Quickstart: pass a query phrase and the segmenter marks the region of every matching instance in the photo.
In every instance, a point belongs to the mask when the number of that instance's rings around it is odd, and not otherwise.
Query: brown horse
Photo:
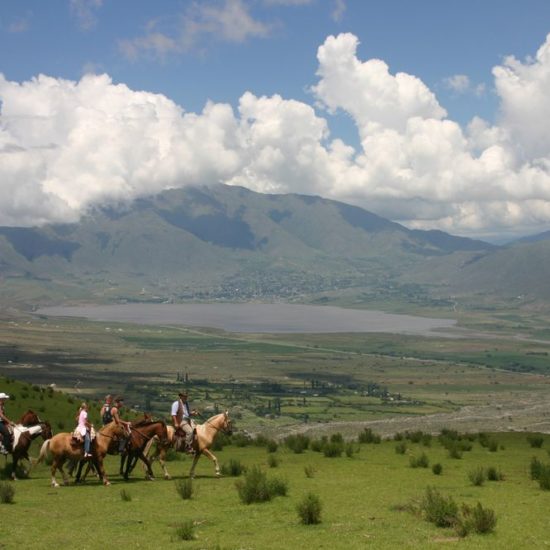
[[[11,479],[16,480],[16,476],[18,461],[23,460],[30,462],[28,451],[33,440],[40,435],[46,440],[50,439],[52,435],[51,425],[47,422],[40,422],[27,428],[21,423],[14,427],[14,441],[12,453],[12,458]],[[24,472],[27,476],[30,471],[30,468]]]
[[[154,475],[151,468],[151,464],[144,451],[150,441],[156,438],[165,447],[168,441],[167,427],[165,421],[152,421],[148,418],[130,424],[130,435],[126,451],[121,456],[120,473],[127,482],[129,475],[137,463],[138,459],[141,459],[146,469],[146,478],[150,480],[154,480]]]
[[[203,424],[197,425],[196,430],[196,435],[193,443],[193,447],[195,452],[193,462],[190,470],[189,477],[194,478],[196,465],[201,455],[204,455],[212,460],[215,465],[216,476],[220,476],[220,471],[218,462],[216,456],[209,450],[218,434],[222,432],[228,435],[232,435],[232,424],[227,410],[206,420]],[[164,472],[165,479],[170,479],[171,477],[166,468],[166,453],[169,447],[173,447],[178,450],[183,447],[183,440],[185,437],[183,430],[176,430],[172,427],[168,427],[168,437],[169,441],[168,445],[163,445],[159,442],[151,458],[151,462],[158,458],[160,464]],[[151,446],[150,444],[147,450],[149,452]]]
[[[45,441],[42,446],[37,463],[41,463],[49,452],[52,456],[53,460],[51,470],[51,484],[54,488],[59,486],[56,480],[55,475],[57,468],[61,471],[65,485],[68,485],[68,478],[63,468],[64,463],[68,460],[78,462],[84,458],[84,452],[83,445],[76,446],[72,445],[73,433],[60,433]],[[109,449],[117,445],[120,438],[124,436],[124,430],[122,426],[118,425],[114,422],[111,422],[98,431],[95,439],[92,443],[91,452],[92,456],[91,460],[105,486],[110,484],[103,466],[103,461]]]

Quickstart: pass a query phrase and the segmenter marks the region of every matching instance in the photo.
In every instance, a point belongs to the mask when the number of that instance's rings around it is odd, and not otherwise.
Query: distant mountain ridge
[[[194,298],[252,299],[279,298],[353,288],[377,289],[412,283],[448,292],[467,291],[462,283],[471,279],[485,280],[477,273],[482,265],[492,265],[488,259],[507,256],[510,248],[498,247],[482,241],[458,237],[439,231],[412,230],[358,207],[315,196],[260,194],[244,188],[218,185],[170,190],[151,197],[141,198],[119,208],[97,208],[82,218],[80,223],[49,225],[38,228],[0,228],[0,275],[6,280],[22,279],[43,281],[80,289],[80,293],[103,300],[138,299],[176,300]]]

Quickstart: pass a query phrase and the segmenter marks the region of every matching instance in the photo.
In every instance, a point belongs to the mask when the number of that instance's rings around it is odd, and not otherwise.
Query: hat
[[[185,390],[183,390],[178,393],[178,396],[183,396],[187,397],[188,395],[187,391]]]
[[[8,399],[10,398],[9,395],[5,394],[4,392],[0,392],[0,399]]]

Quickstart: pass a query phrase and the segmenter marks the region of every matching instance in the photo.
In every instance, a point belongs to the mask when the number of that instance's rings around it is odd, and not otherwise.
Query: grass
[[[219,462],[237,461],[251,470],[256,468],[269,479],[284,480],[278,490],[287,494],[262,503],[242,505],[232,477],[216,479],[211,461],[200,459],[193,487],[199,490],[183,504],[171,481],[146,482],[137,468],[128,485],[117,476],[117,457],[109,457],[107,463],[113,485],[105,488],[92,478],[82,485],[50,489],[48,468],[39,464],[29,478],[17,483],[17,497],[13,505],[2,507],[2,524],[11,526],[8,546],[36,549],[55,546],[103,548],[105,539],[112,545],[146,547],[152,544],[165,548],[181,548],[182,541],[176,533],[182,523],[182,512],[198,526],[195,539],[185,541],[185,548],[281,548],[326,546],[337,549],[361,548],[368,537],[376,549],[410,548],[421,549],[438,547],[434,540],[453,535],[412,514],[399,512],[396,506],[401,502],[417,499],[430,486],[454,500],[459,507],[465,504],[474,510],[479,501],[484,510],[493,510],[498,521],[493,533],[481,536],[472,531],[459,544],[463,549],[517,548],[542,547],[547,538],[547,509],[540,504],[547,495],[529,475],[529,463],[534,452],[542,463],[548,462],[545,449],[530,449],[523,434],[498,434],[506,449],[494,455],[478,444],[459,461],[449,459],[445,448],[435,439],[429,452],[432,461],[443,465],[444,475],[435,477],[430,469],[410,469],[407,456],[395,454],[394,441],[383,441],[377,445],[363,445],[353,460],[343,457],[327,460],[322,454],[309,450],[299,454],[283,447],[277,451],[283,458],[275,479],[265,465],[266,449],[254,446],[240,447],[228,445],[217,454]],[[316,495],[322,504],[322,521],[313,530],[301,523],[296,508],[308,493]],[[505,481],[472,487],[467,478],[468,471],[486,466],[490,457],[492,467],[507,472]],[[187,458],[171,465],[176,481],[185,481],[190,462]],[[87,534],[99,525],[104,536],[95,543]],[[421,443],[408,443],[414,455],[420,455],[424,448]],[[121,489],[131,493],[132,501],[122,506]],[[83,530],[74,530],[74,523],[82,522]],[[314,470],[314,476],[307,478],[306,468]],[[23,527],[18,523],[21,517],[28,518]],[[476,511],[483,522],[491,519]],[[43,529],[46,524],[55,524],[55,529]],[[153,467],[160,474],[159,465]]]

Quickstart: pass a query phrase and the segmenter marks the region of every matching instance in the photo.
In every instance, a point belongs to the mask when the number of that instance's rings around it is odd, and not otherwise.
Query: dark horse
[[[121,456],[120,473],[127,481],[139,458],[144,463],[147,471],[146,478],[150,480],[154,479],[154,475],[151,467],[151,463],[144,453],[147,444],[155,437],[165,445],[168,439],[167,428],[165,421],[152,421],[148,418],[137,422],[133,422],[130,426],[130,435],[126,451]]]
[[[46,421],[41,421],[39,417],[32,410],[28,410],[21,418],[14,428],[14,440],[12,453],[12,460],[11,477],[14,481],[16,478],[17,467],[20,460],[26,460],[30,462],[28,451],[33,440],[40,435],[46,440],[52,438],[52,432],[50,424]],[[25,472],[28,474],[29,470]]]

